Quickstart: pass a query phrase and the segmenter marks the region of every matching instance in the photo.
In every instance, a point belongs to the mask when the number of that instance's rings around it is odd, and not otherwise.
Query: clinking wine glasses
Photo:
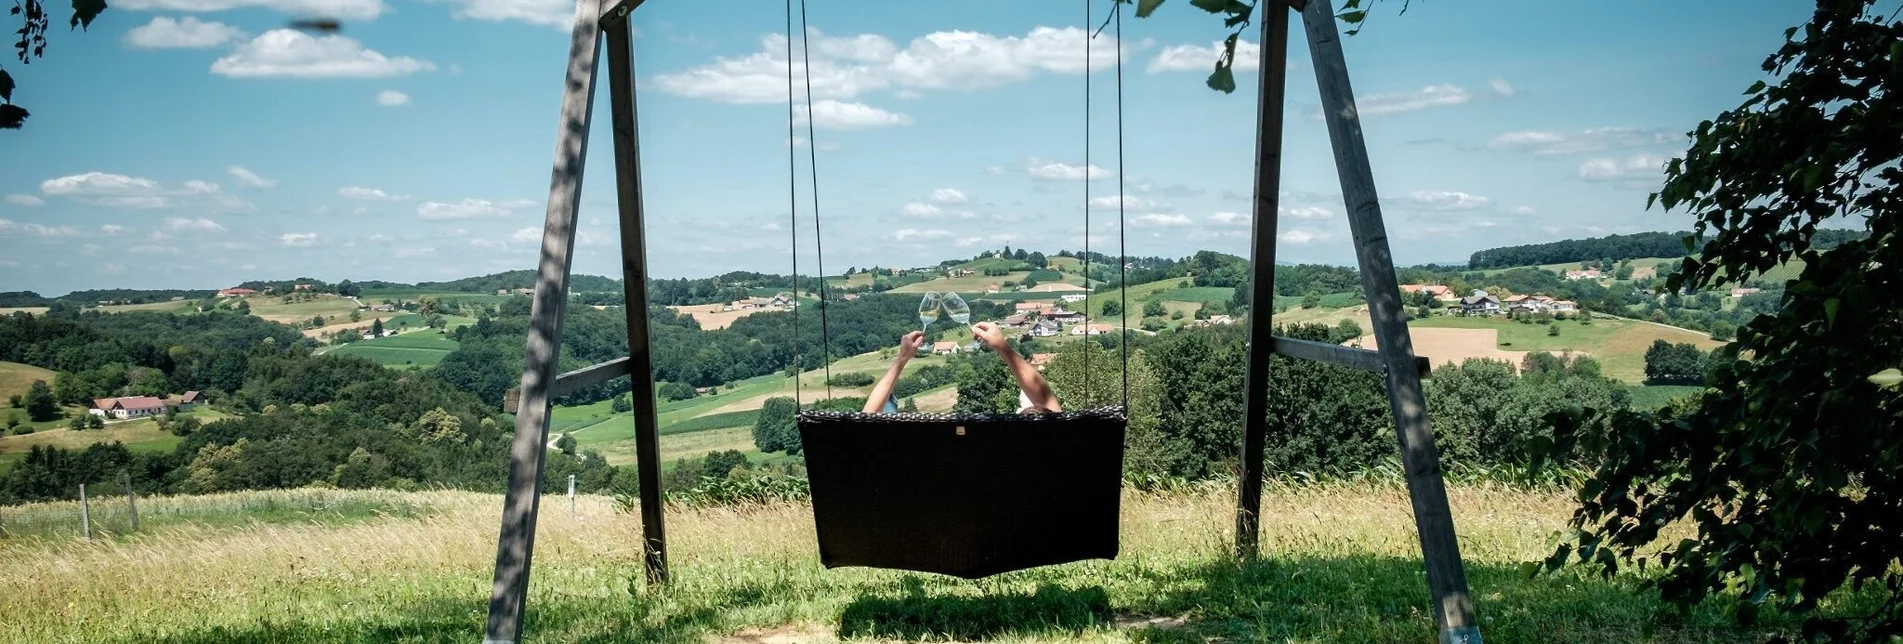
[[[932,321],[939,319],[941,310],[955,322],[962,325],[970,325],[970,307],[960,296],[952,292],[943,293],[927,292],[922,299],[918,312],[922,330],[928,328]]]
[[[966,302],[956,293],[946,293],[943,297],[942,304],[946,313],[957,323],[961,325],[970,325],[970,309]]]

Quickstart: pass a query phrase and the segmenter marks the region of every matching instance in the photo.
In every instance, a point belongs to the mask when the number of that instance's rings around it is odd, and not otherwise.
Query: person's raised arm
[[[982,322],[972,326],[974,338],[989,346],[1003,359],[1017,381],[1021,390],[1033,404],[1053,412],[1062,411],[1057,396],[1037,369],[1016,352],[1009,347],[1000,328],[995,323]]]
[[[863,408],[863,413],[872,414],[879,413],[887,399],[891,396],[897,381],[900,377],[906,364],[924,343],[924,332],[915,331],[907,334],[901,338],[897,356],[893,363],[872,389]]]

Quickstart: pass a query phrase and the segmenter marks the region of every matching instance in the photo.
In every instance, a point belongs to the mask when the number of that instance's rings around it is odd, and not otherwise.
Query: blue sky
[[[437,280],[534,266],[548,185],[572,3],[553,0],[116,0],[87,33],[53,29],[45,59],[4,64],[20,84],[13,98],[35,112],[23,131],[0,131],[0,288],[53,295],[80,288],[210,288],[260,278]],[[1745,0],[1723,4],[1619,1],[1515,4],[1415,0],[1405,15],[1389,0],[1345,47],[1397,261],[1461,261],[1481,247],[1688,226],[1687,216],[1643,208],[1660,163],[1683,149],[1684,131],[1736,103],[1785,29],[1809,16],[1804,2]],[[1083,3],[992,0],[947,3],[810,0],[808,31],[826,268],[926,264],[1007,244],[1049,251],[1082,247],[1085,188],[1102,203],[1091,211],[1093,251],[1116,252],[1114,41],[1107,32],[1093,46],[1092,172],[1084,171]],[[783,3],[649,0],[633,17],[652,273],[658,276],[705,276],[736,269],[789,272],[787,101]],[[1125,228],[1130,254],[1180,256],[1204,248],[1246,254],[1253,150],[1254,50],[1232,96],[1202,86],[1224,27],[1183,0],[1169,0],[1151,19],[1123,21]],[[1354,260],[1298,16],[1290,66],[1279,260],[1351,264]],[[619,260],[604,76],[585,184],[576,271],[616,275]],[[801,272],[815,268],[804,111],[799,134]],[[315,8],[344,19],[342,33],[324,37],[282,28]]]

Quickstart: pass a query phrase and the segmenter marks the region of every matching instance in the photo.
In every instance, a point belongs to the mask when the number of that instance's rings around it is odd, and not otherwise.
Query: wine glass
[[[968,305],[959,295],[955,293],[945,293],[943,304],[946,313],[957,323],[961,325],[969,325],[970,309]]]
[[[940,294],[935,292],[926,292],[919,306],[918,313],[922,332],[926,330],[930,323],[938,318],[942,298]]]

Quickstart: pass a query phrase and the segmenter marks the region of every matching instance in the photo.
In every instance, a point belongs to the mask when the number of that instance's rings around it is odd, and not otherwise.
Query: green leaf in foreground
[[[1896,368],[1891,368],[1879,372],[1868,377],[1868,380],[1874,384],[1887,389],[1896,388],[1899,384],[1903,384],[1903,371]]]
[[[1137,18],[1147,18],[1166,0],[1139,0],[1137,7],[1136,14]]]

